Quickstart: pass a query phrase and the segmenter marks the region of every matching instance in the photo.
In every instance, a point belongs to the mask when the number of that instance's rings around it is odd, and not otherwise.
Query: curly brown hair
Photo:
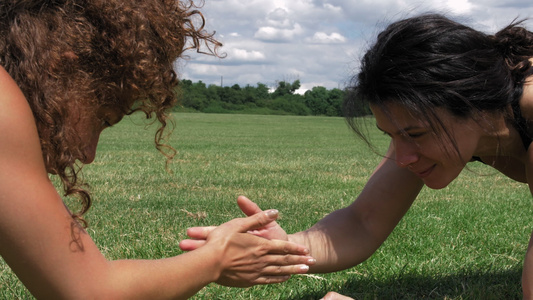
[[[175,61],[185,50],[193,49],[215,55],[220,44],[214,37],[214,33],[204,31],[205,20],[193,1],[160,0],[4,0],[0,2],[0,63],[19,85],[32,109],[38,130],[44,159],[48,172],[60,176],[65,195],[79,195],[82,208],[72,216],[86,224],[82,216],[91,206],[91,197],[84,183],[77,177],[81,167],[76,158],[83,157],[81,140],[72,126],[67,126],[66,121],[68,114],[67,103],[88,103],[93,107],[111,106],[125,113],[142,110],[148,119],[154,116],[161,124],[155,135],[155,147],[171,160],[176,150],[164,144],[168,118],[168,111],[177,101],[175,91],[178,81],[174,66]]]

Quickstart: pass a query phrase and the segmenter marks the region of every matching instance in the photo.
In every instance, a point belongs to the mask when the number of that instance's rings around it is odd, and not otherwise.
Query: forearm
[[[310,268],[310,272],[315,273],[324,273],[337,271],[352,267],[362,262],[372,255],[375,250],[381,245],[382,241],[369,233],[359,218],[353,216],[349,208],[345,208],[334,212],[327,216],[312,227],[305,231],[289,235],[289,241],[303,245],[309,248],[311,256],[316,259],[316,264]]]
[[[204,286],[212,282],[223,285],[237,287],[245,287],[257,284],[276,283],[287,280],[291,274],[307,273],[310,258],[307,254],[307,249],[298,245],[279,240],[269,240],[247,233],[250,229],[263,226],[273,221],[277,216],[277,210],[259,213],[247,218],[235,219],[221,225],[208,233],[205,245],[195,250],[173,258],[155,261],[118,261],[110,264],[116,275],[111,277],[119,283],[113,285],[114,291],[129,290],[129,292],[113,298],[140,299],[180,299],[190,297]],[[123,278],[124,274],[128,274],[128,278]]]
[[[32,262],[31,266],[39,266],[39,270],[30,273],[25,270],[21,270],[21,264],[12,264],[20,278],[37,299],[188,299],[204,286],[218,279],[221,269],[219,262],[220,256],[207,248],[174,257],[157,260],[124,260],[108,261],[92,249],[91,245],[86,245],[85,253],[79,253],[80,258],[69,263],[59,263],[59,259],[53,257],[45,262]]]
[[[192,296],[206,285],[217,280],[220,273],[216,253],[213,253],[207,246],[203,248],[171,258],[156,260],[123,260],[113,261],[109,263],[109,280],[106,285],[109,289],[104,296],[114,299],[186,299]]]
[[[419,179],[407,170],[397,168],[394,163],[389,160],[385,159],[372,176],[355,202],[345,208],[336,211],[330,214],[306,231],[289,236],[290,241],[307,246],[310,250],[310,255],[316,259],[316,264],[309,270],[313,272],[332,272],[348,268],[356,265],[370,257],[389,235],[407,211],[418,194],[423,185]]]

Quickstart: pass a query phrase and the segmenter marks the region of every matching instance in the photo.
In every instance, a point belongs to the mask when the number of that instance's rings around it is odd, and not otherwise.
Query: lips
[[[419,177],[421,178],[425,178],[425,177],[429,176],[436,166],[437,165],[432,165],[432,166],[426,169],[420,171],[416,171],[412,169],[410,170]]]

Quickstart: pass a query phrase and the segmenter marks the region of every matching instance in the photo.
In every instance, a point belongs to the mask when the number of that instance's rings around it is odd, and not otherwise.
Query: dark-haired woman
[[[410,207],[424,185],[434,189],[444,188],[456,178],[469,162],[479,161],[492,167],[514,180],[533,185],[533,149],[530,145],[533,138],[533,33],[525,29],[520,22],[512,24],[493,35],[485,34],[438,14],[427,14],[398,21],[390,25],[383,31],[362,59],[360,72],[353,80],[351,92],[345,103],[349,124],[361,137],[365,138],[354,117],[354,108],[363,106],[359,101],[368,103],[375,117],[377,127],[392,139],[386,156],[377,167],[359,196],[351,205],[330,214],[306,231],[288,235],[276,224],[270,223],[261,234],[269,238],[285,239],[308,246],[317,263],[311,267],[311,272],[331,272],[355,266],[370,257],[389,235]],[[522,285],[525,299],[533,297],[533,251],[530,242],[524,263]],[[248,216],[261,210],[254,203],[244,197],[239,197],[239,205]],[[188,240],[182,242],[184,248],[193,249],[202,243]],[[189,236],[201,238],[201,232],[194,228],[189,230]]]
[[[178,81],[172,65],[185,49],[201,50],[204,45],[214,55],[220,43],[202,29],[203,18],[192,2],[169,0],[96,0],[88,1],[68,0],[48,1],[26,0],[4,0],[0,4],[0,254],[32,294],[39,299],[187,299],[211,281],[234,287],[284,281],[292,274],[306,272],[312,261],[305,247],[286,241],[272,241],[245,233],[250,229],[267,224],[277,218],[277,211],[272,210],[246,218],[230,221],[208,235],[205,249],[161,260],[127,260],[107,261],[84,229],[83,215],[90,206],[91,198],[78,177],[77,163],[93,162],[100,133],[134,111],[142,111],[149,117],[154,117],[162,124],[155,138],[157,149],[168,149],[162,140],[167,122],[167,110],[175,104],[174,90]],[[48,173],[56,174],[62,179],[65,195],[78,195],[82,202],[82,211],[69,212],[48,177]],[[173,153],[162,151],[170,158]]]

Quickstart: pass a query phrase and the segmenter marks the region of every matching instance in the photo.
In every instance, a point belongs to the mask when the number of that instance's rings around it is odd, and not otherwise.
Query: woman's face
[[[69,126],[73,126],[79,137],[81,139],[80,150],[82,157],[78,157],[76,158],[85,164],[89,164],[93,162],[95,158],[97,146],[101,132],[105,129],[119,122],[125,114],[112,106],[107,105],[101,106],[97,109],[88,105],[82,105],[75,107],[69,107],[70,111],[67,123]]]
[[[422,179],[427,186],[433,189],[444,188],[458,176],[467,162],[471,160],[481,137],[482,130],[478,123],[472,119],[460,120],[441,108],[437,110],[436,114],[445,128],[438,133],[433,130],[428,122],[414,116],[405,108],[396,104],[388,104],[387,108],[389,113],[387,114],[379,107],[371,106],[378,128],[391,137],[391,145],[393,149],[393,156],[389,159],[394,159],[399,167],[406,168]],[[445,130],[449,133],[451,140],[446,137]],[[452,141],[456,144],[457,148],[455,148]]]

